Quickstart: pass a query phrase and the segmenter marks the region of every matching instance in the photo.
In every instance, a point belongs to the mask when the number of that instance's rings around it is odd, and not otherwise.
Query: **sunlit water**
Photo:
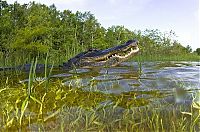
[[[200,87],[200,69],[199,62],[146,62],[142,63],[140,68],[137,62],[123,62],[120,66],[116,67],[106,68],[81,69],[79,69],[68,72],[51,76],[54,77],[59,77],[64,78],[63,84],[67,86],[78,87],[87,91],[99,91],[103,93],[110,94],[114,94],[118,95],[130,92],[147,91],[158,91],[167,95],[162,98],[168,99],[171,103],[191,102],[192,97],[197,96],[196,94]],[[137,97],[144,97],[148,96],[147,99],[153,99],[150,98],[151,94],[145,95],[147,94],[142,94]],[[76,78],[69,78],[73,75],[76,75]],[[76,72],[76,74],[73,73]]]

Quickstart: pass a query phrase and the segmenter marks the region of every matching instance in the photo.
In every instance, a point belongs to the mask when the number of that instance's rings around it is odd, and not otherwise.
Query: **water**
[[[162,99],[166,100],[169,103],[175,104],[178,103],[187,104],[191,104],[192,100],[194,96],[199,96],[200,84],[200,66],[199,62],[174,62],[144,62],[140,65],[142,66],[140,69],[137,62],[125,62],[118,66],[117,67],[99,68],[86,69],[82,68],[74,70],[68,71],[53,71],[51,78],[54,79],[58,79],[62,80],[62,85],[69,87],[73,89],[80,89],[84,91],[93,92],[99,92],[107,95],[111,94],[114,96],[122,95],[132,93],[136,93],[138,94],[136,98],[144,98],[147,102],[151,101],[152,103]],[[45,80],[42,77],[42,73],[40,78],[39,76],[36,80]],[[25,79],[19,82],[27,82],[29,79]],[[162,98],[160,95],[155,95],[155,92],[162,94]]]
[[[199,90],[200,86],[200,67],[198,62],[146,62],[142,63],[141,71],[139,70],[138,63],[134,62],[125,62],[120,65],[121,66],[108,68],[78,69],[76,71],[76,79],[70,77],[69,75],[73,75],[68,73],[54,75],[51,77],[60,77],[67,81],[63,81],[64,85],[69,86],[75,87],[79,87],[86,91],[98,91],[107,94],[114,94],[118,95],[130,92],[147,91],[158,91],[164,94],[168,95],[174,98],[180,98],[177,92],[182,90],[182,96],[188,96],[180,99],[183,102],[190,100],[192,96]],[[75,71],[70,71],[71,74]]]
[[[29,101],[29,103],[24,114],[23,122],[25,130],[39,131],[39,129],[44,130],[50,130],[53,124],[57,130],[60,129],[62,123],[69,124],[64,127],[66,131],[70,128],[74,130],[74,124],[78,129],[86,119],[84,118],[91,115],[91,108],[98,121],[93,124],[100,122],[106,126],[108,124],[116,120],[121,121],[122,118],[127,120],[131,116],[131,121],[139,122],[148,121],[149,120],[148,116],[152,115],[152,110],[164,111],[163,118],[163,127],[167,129],[173,126],[168,125],[169,120],[173,120],[173,122],[180,121],[182,118],[185,123],[185,119],[178,115],[182,112],[191,112],[191,106],[193,102],[200,102],[200,62],[143,62],[140,68],[137,62],[125,62],[116,67],[84,69],[84,68],[68,71],[53,70],[51,76],[48,90],[46,91],[42,82],[46,80],[43,78],[44,73],[37,74],[37,78],[32,89],[32,95],[35,99]],[[16,110],[21,109],[22,103],[26,97],[27,74],[23,76],[13,76],[12,84],[7,84],[5,88],[0,90],[1,101],[0,105],[1,110],[8,110],[5,112],[0,113],[0,124],[3,124],[3,116],[7,111],[6,117],[9,117],[8,121],[18,115]],[[21,126],[17,122],[13,122],[12,130],[21,130]],[[166,111],[172,114],[174,110],[180,113],[176,116],[169,114],[167,119],[165,116]],[[18,85],[14,88],[8,88],[13,86]],[[191,122],[192,118],[186,121]],[[130,112],[135,113],[134,116]],[[194,125],[198,130],[200,129]]]

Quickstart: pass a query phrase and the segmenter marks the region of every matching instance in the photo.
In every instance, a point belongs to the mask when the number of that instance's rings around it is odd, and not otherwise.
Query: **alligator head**
[[[65,63],[63,63],[63,68],[71,69],[75,67],[77,68],[80,67],[90,68],[93,67],[112,66],[115,66],[126,60],[132,56],[139,52],[138,43],[138,41],[136,40],[130,40],[125,43],[115,47],[102,50],[92,49],[81,53],[72,58]]]

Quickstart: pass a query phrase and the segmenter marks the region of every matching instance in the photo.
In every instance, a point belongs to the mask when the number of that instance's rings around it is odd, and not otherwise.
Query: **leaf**
[[[93,123],[97,125],[101,126],[104,125],[100,122],[94,121]]]
[[[180,113],[192,116],[192,113],[188,112],[182,112]]]
[[[6,127],[7,127],[11,126],[14,120],[14,118],[11,119],[11,120],[6,123]]]
[[[4,89],[0,89],[0,93],[5,90],[8,88],[2,88]]]
[[[60,111],[60,109],[59,109],[52,114],[44,118],[44,122],[58,114]]]
[[[44,99],[46,95],[46,93],[45,93],[42,98],[42,101],[40,107],[39,113],[42,114],[43,110],[43,105]]]
[[[193,107],[200,110],[200,103],[194,102],[193,103]]]
[[[29,97],[34,100],[36,102],[40,104],[41,104],[43,103],[39,101],[39,100],[32,96]]]
[[[20,123],[20,127],[21,125],[22,119],[25,111],[28,105],[29,101],[28,102],[29,98],[30,97],[26,97],[26,98],[22,104],[21,109]]]

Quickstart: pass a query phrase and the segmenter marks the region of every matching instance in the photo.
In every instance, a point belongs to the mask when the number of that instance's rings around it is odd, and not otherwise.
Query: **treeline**
[[[173,55],[186,54],[191,53],[192,50],[190,46],[184,47],[178,42],[173,39],[175,37],[175,33],[171,31],[168,33],[162,33],[158,30],[132,31],[129,30],[123,26],[112,26],[107,29],[101,26],[101,25],[97,20],[94,15],[89,12],[82,13],[78,11],[75,13],[73,13],[69,10],[60,11],[54,6],[56,5],[47,6],[43,4],[32,2],[22,5],[16,2],[12,4],[9,4],[5,1],[0,0],[0,53],[1,61],[5,65],[8,63],[20,63],[29,62],[34,56],[41,60],[45,59],[46,54],[48,53],[50,58],[57,63],[63,62],[79,52],[85,51],[90,48],[95,48],[102,49],[110,47],[125,42],[129,39],[135,38],[139,40],[140,44],[141,51],[141,55],[147,56],[152,55]]]

